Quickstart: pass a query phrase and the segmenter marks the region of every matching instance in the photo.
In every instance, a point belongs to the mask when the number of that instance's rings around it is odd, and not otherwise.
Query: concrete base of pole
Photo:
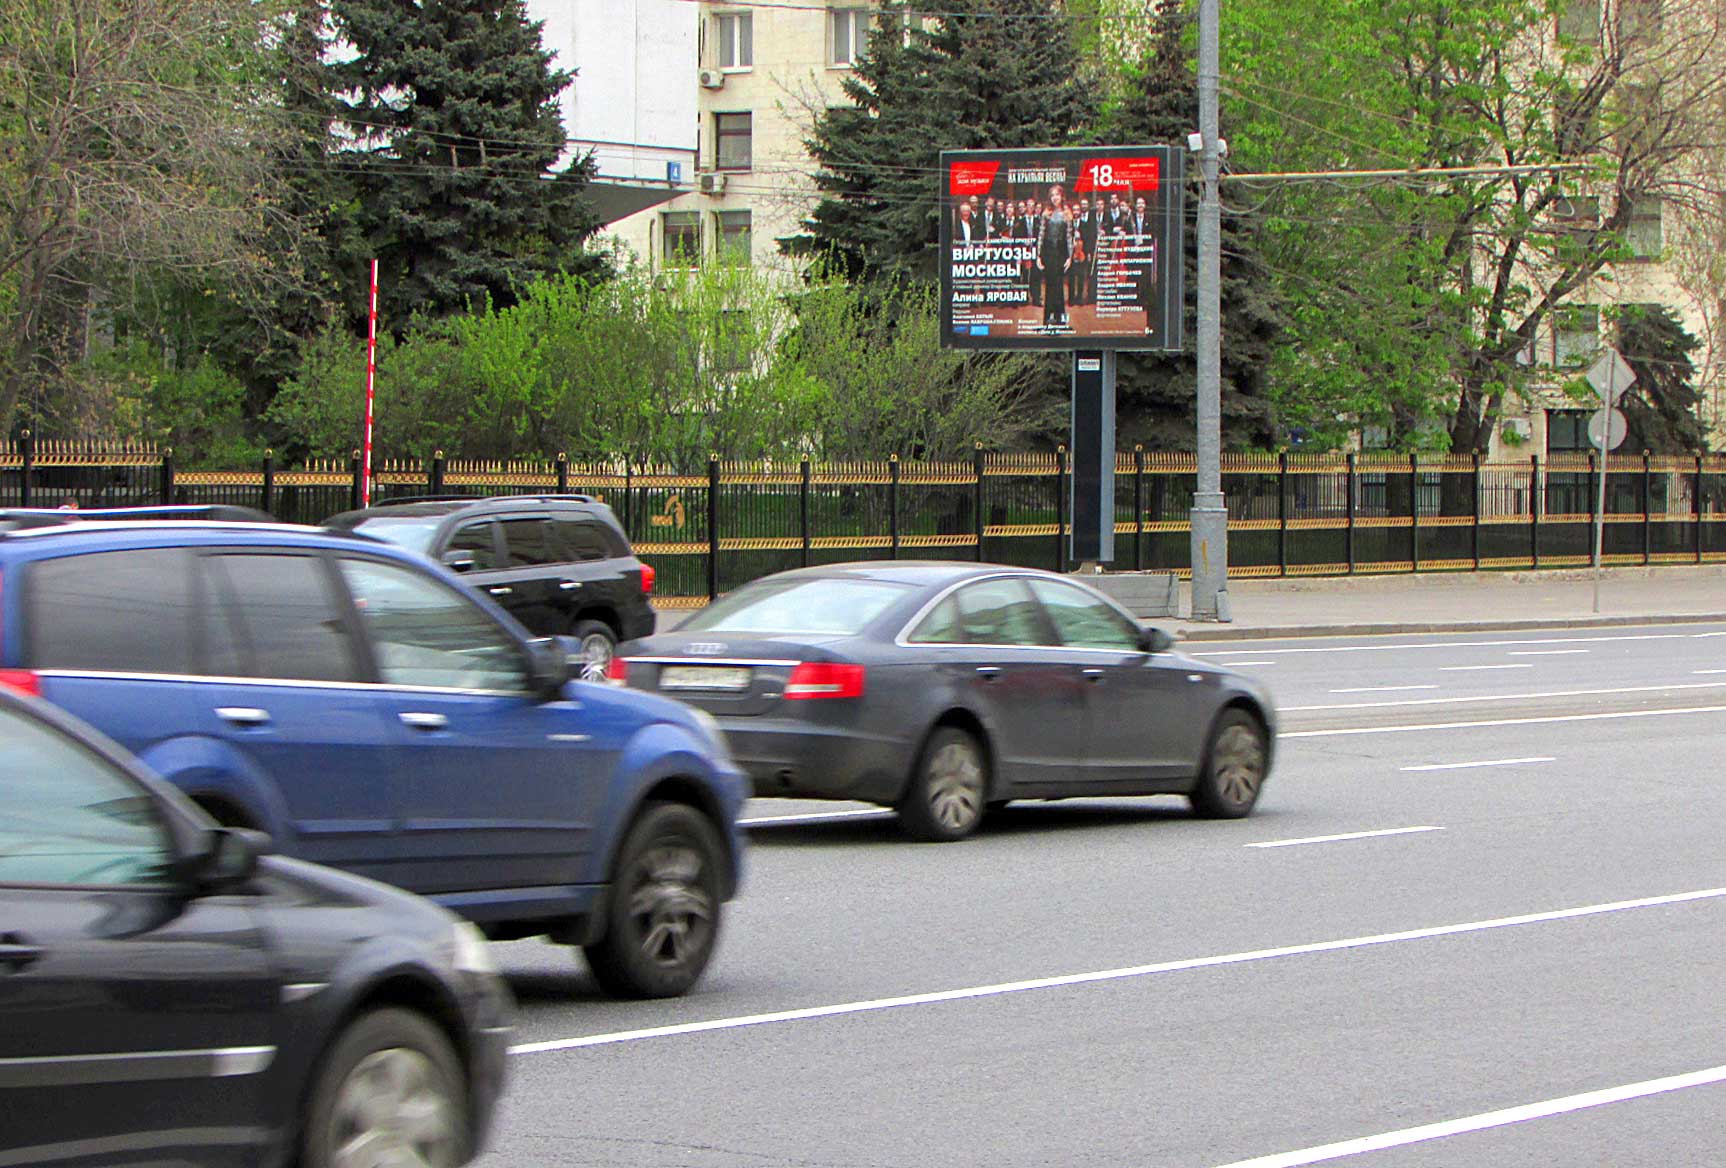
[[[1227,597],[1227,512],[1223,494],[1218,491],[1195,494],[1195,504],[1190,512],[1191,532],[1191,619],[1198,621],[1229,621],[1231,617]]]

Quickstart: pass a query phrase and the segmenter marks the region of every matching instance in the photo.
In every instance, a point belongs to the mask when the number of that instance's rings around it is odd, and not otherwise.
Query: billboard
[[[1184,263],[1184,151],[1173,147],[1140,146],[943,152],[940,161],[942,199],[939,243],[943,346],[972,349],[1080,349],[1179,350],[1183,345]]]

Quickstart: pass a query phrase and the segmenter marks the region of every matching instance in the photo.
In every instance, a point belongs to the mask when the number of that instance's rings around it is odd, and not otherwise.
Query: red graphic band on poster
[[[1130,190],[1138,194],[1151,194],[1158,189],[1160,178],[1160,158],[1104,158],[1088,159],[1081,163],[1079,175],[1074,191],[1081,195],[1098,191]]]
[[[960,197],[985,194],[990,191],[1002,165],[997,161],[981,161],[977,162],[958,162],[953,164],[949,178],[949,194]]]

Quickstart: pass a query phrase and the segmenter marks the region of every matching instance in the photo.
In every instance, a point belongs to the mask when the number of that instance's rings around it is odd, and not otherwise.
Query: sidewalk
[[[1592,611],[1593,573],[1587,569],[1478,573],[1467,572],[1230,581],[1231,622],[1196,622],[1184,617],[1152,621],[1188,640],[1223,640],[1297,636],[1559,628],[1715,620],[1726,622],[1726,565],[1608,568],[1602,576],[1598,614]],[[1190,587],[1182,582],[1183,605],[1190,605]]]

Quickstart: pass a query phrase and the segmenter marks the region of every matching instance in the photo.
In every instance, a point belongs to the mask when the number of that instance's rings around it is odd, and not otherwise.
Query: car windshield
[[[357,525],[354,530],[424,554],[428,552],[442,516],[427,517],[389,517],[369,518]]]
[[[909,585],[857,578],[821,577],[768,581],[746,586],[725,597],[680,626],[687,631],[786,633],[815,633],[845,635],[856,634],[909,591]]]

